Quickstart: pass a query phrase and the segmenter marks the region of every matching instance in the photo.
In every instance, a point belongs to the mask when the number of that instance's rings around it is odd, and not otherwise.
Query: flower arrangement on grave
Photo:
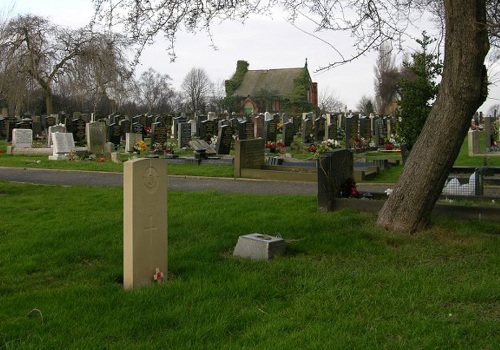
[[[277,131],[278,133],[282,133],[283,129],[283,127],[284,123],[280,121],[280,122],[277,123]]]
[[[356,136],[353,140],[352,145],[353,143],[353,148],[354,148],[356,152],[363,152],[367,150],[370,146],[370,145],[369,141],[362,137]]]
[[[355,181],[351,178],[348,178],[344,183],[341,188],[341,196],[345,198],[360,198],[360,195],[357,189]]]
[[[340,142],[337,140],[330,139],[323,141],[316,146],[317,145],[311,144],[309,147],[309,152],[314,153],[314,157],[317,158],[321,155],[327,152],[329,152],[337,148],[340,148],[341,146]]]
[[[140,140],[136,142],[133,147],[135,152],[139,153],[144,152],[147,148],[147,144],[142,140]]]
[[[284,154],[285,152],[285,146],[283,142],[273,142],[267,141],[264,147],[269,149],[270,153],[277,153]]]
[[[174,152],[174,145],[168,142],[163,143],[157,142],[152,145],[152,153],[155,154],[173,154]]]

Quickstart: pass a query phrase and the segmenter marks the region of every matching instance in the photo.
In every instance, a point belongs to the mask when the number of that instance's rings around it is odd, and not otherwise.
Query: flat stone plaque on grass
[[[232,255],[257,260],[268,260],[274,258],[275,255],[283,255],[285,252],[285,243],[283,239],[279,237],[275,237],[258,233],[251,234],[245,235],[239,237],[237,244]]]
[[[131,289],[147,286],[167,278],[167,255],[168,251],[167,230],[167,168],[165,160],[150,158],[140,158],[124,162],[124,209],[123,213],[124,239],[124,282],[124,289]],[[164,274],[159,278],[159,274]]]

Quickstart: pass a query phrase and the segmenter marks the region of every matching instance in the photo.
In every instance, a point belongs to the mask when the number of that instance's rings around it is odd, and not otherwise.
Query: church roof
[[[262,70],[248,70],[245,75],[241,84],[233,93],[234,96],[254,96],[263,89],[272,92],[277,92],[278,96],[286,96],[290,94],[294,87],[294,81],[303,71],[304,67],[298,68],[286,68]]]

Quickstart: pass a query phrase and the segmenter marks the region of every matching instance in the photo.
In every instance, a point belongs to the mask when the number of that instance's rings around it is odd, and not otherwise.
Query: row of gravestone
[[[326,116],[315,117],[311,114],[289,118],[284,124],[280,115],[276,114],[270,118],[262,113],[254,117],[223,119],[214,118],[210,119],[204,116],[200,116],[193,120],[187,121],[186,117],[158,116],[147,116],[143,115],[130,118],[123,116],[113,116],[90,123],[81,118],[73,119],[66,118],[65,132],[72,132],[75,142],[82,144],[89,141],[87,136],[89,125],[91,130],[97,130],[89,138],[96,141],[97,146],[91,149],[102,149],[103,143],[110,142],[117,147],[124,141],[127,133],[141,134],[143,139],[147,136],[151,136],[151,149],[156,144],[162,145],[172,138],[176,139],[179,147],[186,147],[193,136],[210,143],[215,135],[219,143],[217,147],[221,149],[221,154],[226,154],[231,147],[229,142],[235,139],[245,140],[262,137],[266,142],[277,142],[278,134],[282,134],[282,141],[285,146],[290,146],[296,134],[300,132],[304,143],[319,142],[325,139],[341,139],[345,137],[347,149],[352,137],[371,139],[374,135],[381,145],[393,127],[393,119],[361,117],[353,115],[343,116]],[[4,130],[10,143],[13,128],[33,129],[34,121],[30,119],[17,120],[1,118],[0,123],[0,130]],[[341,134],[338,130],[345,131],[345,136]],[[47,141],[50,147],[50,136]],[[339,125],[345,126],[343,130]]]

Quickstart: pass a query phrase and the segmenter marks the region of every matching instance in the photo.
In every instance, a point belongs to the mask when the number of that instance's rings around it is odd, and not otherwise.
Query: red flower
[[[98,160],[98,162],[103,162],[106,160],[102,157],[101,156]]]

